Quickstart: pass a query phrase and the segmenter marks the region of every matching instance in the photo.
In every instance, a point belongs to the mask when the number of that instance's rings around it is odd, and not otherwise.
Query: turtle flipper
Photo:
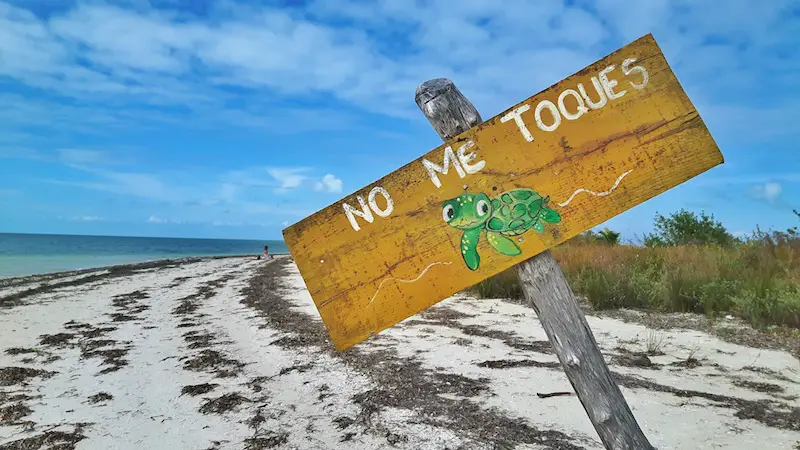
[[[506,256],[516,256],[522,253],[522,252],[518,245],[511,239],[497,232],[487,231],[487,239],[489,243],[497,252]]]
[[[473,229],[468,229],[463,232],[461,240],[461,250],[465,263],[470,270],[477,270],[480,264],[480,257],[477,251],[477,246],[481,230],[481,228],[471,228]]]
[[[542,222],[538,220],[536,220],[532,227],[537,233],[540,233],[544,232],[544,226]]]

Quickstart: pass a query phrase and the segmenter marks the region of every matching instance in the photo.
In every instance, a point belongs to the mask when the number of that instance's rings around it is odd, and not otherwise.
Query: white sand
[[[50,378],[29,378],[26,384],[0,387],[3,394],[22,393],[39,397],[25,402],[34,411],[22,420],[35,422],[32,428],[0,424],[0,446],[53,429],[70,432],[78,423],[87,423],[77,449],[167,449],[246,448],[249,438],[275,439],[276,448],[417,449],[492,448],[446,426],[432,426],[419,409],[385,408],[373,414],[369,425],[359,422],[342,429],[333,420],[342,417],[356,418],[361,410],[351,397],[379,386],[367,374],[356,371],[336,355],[316,346],[288,349],[269,344],[287,333],[270,327],[257,312],[240,303],[247,280],[264,261],[236,258],[201,261],[173,268],[144,270],[132,275],[66,287],[25,298],[23,305],[0,308],[0,367],[28,367],[59,372]],[[474,316],[456,320],[456,327],[434,321],[425,325],[417,316],[358,346],[361,351],[395,350],[400,358],[416,358],[426,370],[487,379],[488,392],[468,400],[544,430],[564,432],[574,445],[590,449],[603,448],[576,396],[540,398],[535,393],[572,391],[563,371],[536,367],[494,369],[477,366],[483,361],[535,359],[540,362],[556,362],[555,355],[514,349],[499,338],[468,335],[458,326],[477,325],[483,330],[505,331],[526,342],[547,340],[532,309],[500,300],[479,300],[458,296],[436,305]],[[645,327],[606,318],[587,317],[612,370],[651,381],[659,385],[753,401],[762,400],[797,408],[800,394],[800,362],[785,352],[761,350],[730,344],[698,331],[662,331],[655,333]],[[622,390],[650,441],[660,449],[718,448],[741,449],[788,449],[800,443],[800,432],[767,426],[756,420],[736,418],[736,411],[709,400],[640,388]],[[97,339],[114,339],[113,348],[127,348],[127,364],[115,372],[99,375],[102,359],[82,357],[80,348],[49,348],[38,344],[40,335],[71,332],[63,325],[70,321],[118,328]],[[192,330],[212,333],[216,338],[210,348],[245,365],[237,377],[217,378],[213,372],[184,370],[183,363],[203,350],[188,348],[183,335]],[[620,346],[632,351],[645,350],[649,343],[660,342],[664,356],[651,357],[656,369],[620,367],[611,360]],[[136,301],[149,307],[130,321],[112,322],[113,296],[142,291],[150,296]],[[296,313],[319,317],[295,266],[291,267],[286,298],[296,304]],[[235,392],[250,400],[223,414],[199,412],[206,399]],[[187,318],[172,311],[188,295],[199,308],[191,315],[192,327],[178,327]],[[181,395],[182,386],[219,383],[215,390],[199,396]],[[34,348],[47,352],[24,364],[31,354],[8,355],[4,350],[15,347]],[[743,382],[767,383],[780,392],[764,393],[743,386]],[[691,355],[702,361],[701,367],[687,368],[670,365]],[[200,299],[198,289],[213,280],[221,281],[208,299]],[[38,283],[0,288],[0,297],[35,287]],[[102,391],[114,398],[92,405],[86,399]],[[257,428],[247,424],[255,416],[264,416]],[[391,445],[388,432],[406,439]],[[534,449],[546,446],[518,445],[518,449]],[[61,357],[46,363],[47,353]],[[742,370],[748,366],[767,371]]]
[[[391,331],[398,339],[398,348],[408,352],[420,348],[426,349],[420,356],[433,367],[444,366],[449,371],[475,377],[492,377],[492,391],[497,395],[486,400],[487,404],[508,410],[513,416],[522,416],[545,427],[563,431],[571,436],[579,436],[595,440],[594,444],[582,442],[587,448],[603,449],[577,397],[561,397],[539,400],[535,392],[571,391],[571,386],[563,372],[534,368],[513,368],[500,371],[475,367],[474,363],[482,360],[534,358],[539,361],[558,361],[554,355],[528,354],[506,346],[496,340],[463,335],[450,328],[437,327],[433,335],[419,336],[419,327]],[[737,378],[780,385],[787,390],[781,396],[791,397],[800,395],[800,363],[787,353],[755,349],[729,344],[703,333],[682,331],[656,332],[662,340],[664,356],[650,358],[653,362],[665,364],[685,360],[691,351],[706,364],[716,363],[732,372],[712,379],[708,374],[720,375],[718,370],[705,366],[692,369],[679,368],[655,370],[631,369],[612,365],[612,369],[622,373],[635,374],[662,385],[746,399],[776,400],[771,396],[736,387],[730,382]],[[629,390],[623,388],[623,393],[651,443],[660,449],[711,448],[741,449],[760,448],[786,449],[800,441],[800,433],[766,427],[755,420],[738,420],[732,410],[711,406],[711,402],[697,398],[689,399],[643,389]],[[465,324],[478,324],[528,337],[533,340],[547,340],[534,312],[528,308],[501,301],[453,299],[439,305],[477,316],[460,321]],[[623,345],[632,350],[646,350],[648,331],[645,327],[610,319],[587,317],[605,355],[614,355],[616,346]],[[748,371],[740,371],[745,365],[775,370],[793,381],[788,382]],[[468,338],[474,341],[474,346],[454,348],[448,343],[457,337]],[[783,402],[796,407],[800,406],[796,399]]]

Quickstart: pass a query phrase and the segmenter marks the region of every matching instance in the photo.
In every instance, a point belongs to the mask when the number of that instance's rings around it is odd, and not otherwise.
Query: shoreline
[[[24,275],[20,275],[0,276],[0,288],[36,281],[46,281],[50,279],[84,275],[105,270],[111,272],[123,270],[127,271],[132,270],[142,270],[161,267],[176,264],[182,264],[212,260],[235,258],[244,258],[249,257],[256,258],[258,254],[236,254],[230,255],[192,256],[153,259],[136,262],[115,264],[85,268],[62,270],[50,272],[42,272]],[[288,253],[274,253],[273,256],[278,257],[284,257],[291,255]]]

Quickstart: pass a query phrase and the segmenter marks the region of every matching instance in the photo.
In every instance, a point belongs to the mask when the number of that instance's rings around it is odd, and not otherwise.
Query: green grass
[[[775,240],[766,235],[728,248],[708,246],[643,247],[574,241],[553,249],[553,253],[566,275],[574,291],[583,296],[597,309],[630,308],[670,312],[690,312],[704,314],[712,317],[724,314],[733,314],[758,327],[773,325],[800,328],[800,242],[796,239]],[[488,279],[472,288],[471,292],[482,298],[522,298],[523,294],[512,269]]]

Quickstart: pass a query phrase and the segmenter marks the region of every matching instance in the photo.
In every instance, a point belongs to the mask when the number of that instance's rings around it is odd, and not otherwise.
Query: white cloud
[[[81,166],[88,165],[108,165],[118,163],[111,156],[104,152],[95,150],[83,149],[59,149],[58,153],[60,161],[69,165],[77,165]]]
[[[265,111],[276,111],[271,103],[280,98],[314,99],[319,93],[371,112],[422,119],[411,101],[415,87],[427,78],[451,76],[487,117],[566,76],[644,33],[653,32],[688,85],[703,83],[702,95],[714,90],[724,104],[738,101],[735,91],[746,95],[754,80],[769,76],[771,89],[793,84],[798,58],[764,58],[797,41],[790,21],[792,0],[775,0],[766,6],[754,0],[737,0],[723,11],[713,1],[657,0],[630,5],[619,0],[604,0],[582,7],[556,2],[508,1],[501,8],[489,1],[463,1],[454,9],[450,0],[432,0],[409,7],[407,2],[394,0],[366,3],[350,0],[316,0],[304,8],[278,8],[233,1],[210,2],[205,16],[149,7],[146,1],[136,9],[82,1],[42,19],[24,8],[4,4],[0,9],[0,53],[6,55],[0,73],[28,85],[73,98],[96,101],[96,107],[143,105],[177,105],[197,111],[219,111],[219,117],[246,118],[239,123],[270,123],[260,119]],[[227,88],[243,93],[256,110],[232,108],[227,100],[238,96]],[[336,121],[337,113],[323,120],[295,121],[313,126]],[[107,119],[116,120],[121,112],[116,107]],[[698,55],[706,63],[697,65]],[[144,119],[147,111],[136,111]]]
[[[77,172],[80,177],[76,179],[42,179],[38,180],[59,185],[86,189],[128,197],[125,202],[144,202],[152,208],[147,211],[150,216],[147,221],[151,223],[202,223],[220,226],[235,224],[258,224],[268,221],[273,224],[276,217],[303,217],[315,209],[271,194],[287,192],[299,189],[312,189],[313,169],[304,167],[287,167],[251,168],[218,174],[211,172],[162,172],[150,173],[132,170],[128,171],[111,170],[90,165],[70,164],[60,161]],[[94,154],[76,153],[69,161],[80,159],[83,163],[94,158]],[[338,179],[325,178],[330,187],[335,189]],[[165,219],[164,214],[179,219]]]
[[[212,222],[212,225],[218,227],[232,227],[241,226],[242,224],[241,222],[231,221],[225,221],[217,220]]]
[[[158,224],[180,224],[185,222],[183,220],[171,219],[167,219],[152,215],[147,219],[148,224],[149,223]]]
[[[72,220],[77,221],[87,222],[91,222],[106,221],[106,219],[102,217],[96,216],[76,216],[72,218]]]
[[[758,190],[758,186],[763,186],[770,183],[774,184],[778,181],[782,181],[786,183],[800,183],[800,173],[748,173],[744,175],[735,175],[736,171],[731,169],[732,175],[705,176],[696,178],[691,181],[692,185],[697,186],[719,186],[748,184],[757,186],[751,187],[751,193],[753,189]]]
[[[767,182],[767,183],[756,185],[751,188],[751,193],[755,198],[764,200],[770,203],[773,203],[778,200],[781,195],[783,191],[781,184],[774,182]]]
[[[621,0],[582,2],[508,0],[500,7],[493,1],[464,0],[454,9],[452,0],[429,0],[409,6],[407,1],[314,0],[285,9],[233,0],[208,1],[203,14],[150,7],[182,2],[127,1],[124,6],[112,6],[101,0],[66,2],[44,14],[34,14],[34,2],[14,1],[15,7],[0,1],[0,77],[9,88],[0,93],[0,156],[66,162],[86,175],[50,181],[66,186],[74,186],[158,203],[162,209],[142,209],[135,217],[174,217],[197,222],[252,222],[298,218],[317,209],[309,202],[281,202],[276,193],[311,189],[341,193],[342,180],[313,168],[258,167],[220,173],[199,171],[184,175],[131,167],[108,170],[119,156],[83,148],[73,136],[120,137],[167,127],[171,130],[244,130],[267,135],[362,128],[386,121],[361,114],[365,111],[425,122],[411,98],[420,81],[441,76],[450,77],[487,118],[558,81],[646,32],[653,32],[673,68],[729,160],[742,145],[797,132],[796,75],[800,69],[800,37],[791,18],[793,0],[734,0],[724,9],[715,1],[657,0],[632,4]],[[765,201],[777,201],[796,174],[752,174],[750,167],[729,173],[741,192],[756,184],[751,194]],[[727,180],[709,174],[691,183],[728,184]],[[417,131],[393,121],[387,127],[410,136]],[[75,145],[54,154],[31,149],[55,149]]]
[[[309,170],[306,168],[272,168],[267,170],[270,176],[276,180],[279,184],[278,189],[282,191],[294,189],[300,186],[303,182],[309,178],[306,174],[303,174]]]
[[[326,174],[322,179],[315,184],[315,190],[333,193],[340,193],[342,190],[342,186],[343,184],[342,180],[338,178],[331,174]]]
[[[315,168],[311,167],[252,167],[247,169],[233,170],[223,176],[224,182],[222,186],[226,191],[231,192],[251,188],[273,188],[273,192],[282,193],[298,189],[312,188],[318,191],[341,192],[342,186],[342,180],[331,174],[327,174],[316,181]]]
[[[186,190],[188,189],[164,181],[156,174],[105,170],[91,167],[74,165],[73,167],[94,176],[97,181],[67,181],[50,179],[45,181],[57,184],[73,186],[148,199],[165,202],[186,201],[194,195]]]
[[[43,160],[47,160],[47,157],[40,151],[35,149],[23,147],[5,147],[0,149],[0,158],[5,159],[14,159]]]
[[[25,159],[45,162],[58,163],[62,163],[79,169],[102,165],[102,166],[115,165],[132,162],[130,158],[126,156],[121,157],[109,152],[89,149],[71,148],[62,148],[47,152],[33,148],[17,146],[0,147],[0,158],[15,159]]]

